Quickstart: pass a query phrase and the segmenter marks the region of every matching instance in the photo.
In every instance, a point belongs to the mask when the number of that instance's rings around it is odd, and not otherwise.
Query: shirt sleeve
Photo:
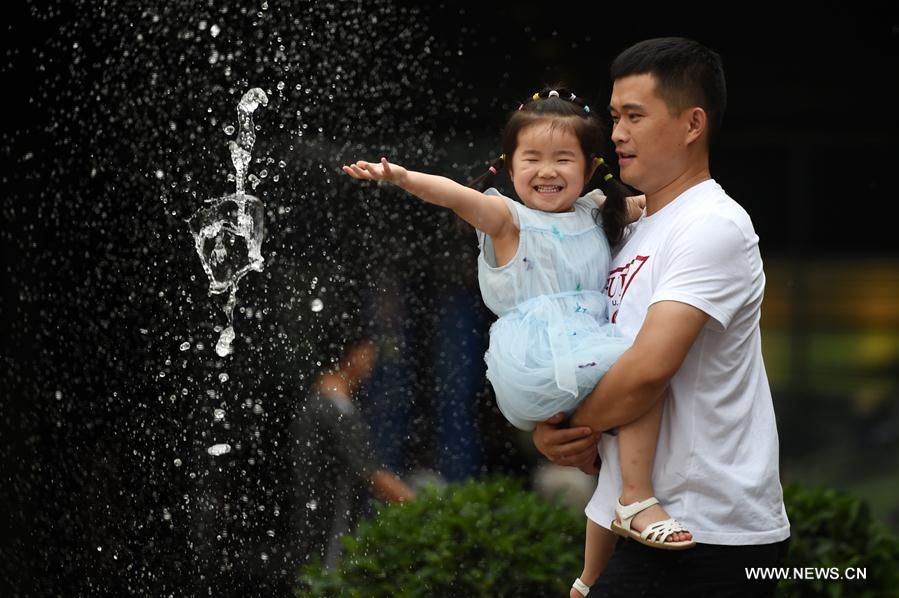
[[[667,252],[662,255],[658,265],[660,278],[649,304],[669,300],[688,304],[708,314],[720,330],[726,329],[737,312],[747,301],[752,289],[752,281],[749,254],[751,241],[746,238],[738,225],[726,217],[713,214],[704,216],[678,231]]]

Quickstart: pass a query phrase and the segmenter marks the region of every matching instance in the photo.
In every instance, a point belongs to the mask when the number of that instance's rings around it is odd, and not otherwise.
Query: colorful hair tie
[[[523,104],[520,104],[517,110],[522,110],[523,108]]]
[[[537,93],[533,94],[532,99],[532,100],[536,101],[540,99],[540,95],[538,91]]]
[[[497,173],[497,172],[494,166],[491,165],[488,169],[492,174],[496,175]]]
[[[559,97],[559,93],[555,90],[551,90],[548,95],[548,97]]]
[[[605,181],[607,181],[613,178],[613,176],[610,172],[603,177],[604,182]]]
[[[503,153],[502,153],[499,158],[500,160],[505,161],[506,157],[507,156]]]
[[[604,159],[600,157],[598,157],[594,159],[595,165],[598,166],[604,164]]]
[[[574,101],[576,99],[576,95],[573,93],[571,93],[571,95],[569,99],[569,101]]]

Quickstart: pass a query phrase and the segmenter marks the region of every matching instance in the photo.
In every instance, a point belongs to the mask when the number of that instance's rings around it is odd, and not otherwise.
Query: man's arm
[[[392,473],[385,470],[378,470],[373,473],[370,479],[373,486],[373,491],[377,497],[387,502],[405,502],[415,499],[415,492],[399,478]]]
[[[660,301],[650,306],[643,324],[633,344],[616,362],[593,391],[581,404],[571,418],[571,426],[587,426],[595,431],[602,431],[631,422],[646,413],[662,395],[674,375],[680,367],[709,317],[706,313],[690,305],[674,301]]]
[[[637,419],[651,408],[682,363],[709,316],[700,310],[686,304],[673,301],[662,301],[652,305],[632,347],[621,356],[588,397],[584,400],[571,419],[569,428],[558,428],[564,417],[557,416],[536,425],[532,437],[535,447],[552,462],[558,465],[574,466],[589,474],[596,474],[596,446],[600,432]]]

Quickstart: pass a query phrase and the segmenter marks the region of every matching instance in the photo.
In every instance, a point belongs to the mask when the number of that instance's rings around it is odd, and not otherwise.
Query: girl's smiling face
[[[560,119],[542,119],[521,129],[518,134],[517,145],[509,165],[509,175],[518,196],[528,208],[549,212],[569,212],[580,195],[588,179],[587,158],[575,133]]]

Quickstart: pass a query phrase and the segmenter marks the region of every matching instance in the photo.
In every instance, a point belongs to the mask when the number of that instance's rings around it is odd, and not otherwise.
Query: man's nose
[[[627,134],[625,126],[623,125],[623,121],[619,120],[617,123],[613,123],[612,129],[612,133],[611,138],[614,143],[621,143],[627,140]]]

